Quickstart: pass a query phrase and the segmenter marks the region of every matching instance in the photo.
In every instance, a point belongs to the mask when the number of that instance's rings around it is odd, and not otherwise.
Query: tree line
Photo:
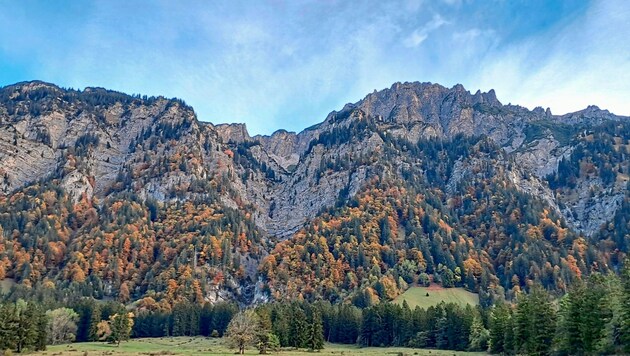
[[[80,299],[71,306],[46,310],[40,303],[22,301],[0,304],[0,350],[14,350],[18,352],[44,350],[46,345],[80,341],[106,341],[117,344],[132,337],[190,336],[225,337],[229,344],[242,353],[246,347],[256,347],[262,353],[282,347],[318,350],[323,348],[325,342],[355,344],[362,346],[432,348],[462,351],[487,351],[494,354],[566,355],[630,353],[630,263],[619,276],[595,274],[571,287],[563,297],[555,300],[542,286],[532,286],[530,293],[520,293],[513,303],[501,302],[487,308],[444,303],[424,309],[418,307],[411,309],[408,304],[382,303],[362,309],[348,303],[332,304],[327,301],[300,301],[268,303],[242,310],[234,303],[226,302],[198,304],[185,301],[177,303],[169,310],[158,309],[158,304],[144,300],[127,307],[116,302],[103,302],[87,298]]]
[[[42,305],[35,302],[21,299],[15,302],[5,302],[0,304],[0,353],[6,353],[8,349],[19,353],[46,350],[47,345],[63,344],[78,341],[106,341],[116,344],[129,339],[133,325],[133,313],[126,310],[124,306],[113,303],[103,303],[103,308],[93,301],[76,305],[75,309],[64,307],[46,310]],[[93,305],[94,309],[82,308],[86,305]],[[90,314],[85,313],[90,309]]]
[[[573,285],[563,297],[555,298],[539,285],[530,287],[530,293],[520,292],[512,303],[502,301],[488,307],[442,303],[425,309],[417,307],[412,309],[406,304],[382,303],[362,309],[348,303],[333,304],[322,300],[314,302],[300,301],[267,303],[239,313],[236,305],[228,303],[198,305],[187,302],[177,303],[169,313],[144,311],[138,314],[136,336],[225,336],[235,349],[242,351],[247,345],[257,346],[261,353],[280,347],[304,348],[314,350],[323,348],[324,342],[355,344],[362,346],[432,348],[462,351],[487,351],[494,354],[567,355],[630,353],[630,264],[626,262],[626,266],[619,276],[595,274]],[[141,334],[151,329],[157,334],[151,335]],[[152,329],[148,325],[159,326]]]

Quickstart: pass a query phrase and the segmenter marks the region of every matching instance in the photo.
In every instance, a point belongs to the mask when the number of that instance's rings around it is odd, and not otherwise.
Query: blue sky
[[[550,107],[554,113],[564,113],[595,104],[619,114],[630,115],[630,1],[445,0],[361,1],[336,0],[238,1],[27,1],[0,1],[0,85],[36,79],[74,88],[98,86],[126,92],[182,98],[194,107],[200,120],[214,122],[245,122],[251,134],[268,134],[280,128],[297,131],[323,120],[328,112],[360,99],[370,92],[388,87],[396,81],[430,81],[450,86],[460,82],[470,91],[495,89],[500,100],[532,108],[536,106]]]

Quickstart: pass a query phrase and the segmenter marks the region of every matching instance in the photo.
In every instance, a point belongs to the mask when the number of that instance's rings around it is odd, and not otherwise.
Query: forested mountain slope
[[[235,298],[243,302],[288,297],[353,301],[357,305],[369,305],[394,298],[411,283],[432,281],[448,286],[461,286],[480,293],[484,304],[539,283],[557,293],[592,270],[616,271],[629,247],[630,201],[628,179],[629,170],[630,120],[593,107],[558,117],[540,108],[533,110],[499,103],[494,92],[472,94],[459,85],[449,88],[429,83],[398,83],[330,114],[322,123],[297,134],[279,130],[271,136],[249,136],[244,124],[214,125],[198,121],[193,110],[180,100],[126,95],[97,88],[70,91],[43,82],[28,82],[0,88],[0,278],[14,278],[21,286],[14,294],[114,297],[126,302],[150,296],[167,306],[180,299],[195,301]]]

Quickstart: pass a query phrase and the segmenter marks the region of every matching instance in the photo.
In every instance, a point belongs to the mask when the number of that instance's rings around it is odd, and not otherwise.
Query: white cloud
[[[623,0],[596,1],[587,12],[585,17],[576,18],[571,22],[559,28],[554,29],[552,33],[545,33],[496,53],[489,59],[471,79],[485,89],[495,88],[502,102],[510,102],[532,108],[536,106],[550,107],[555,115],[580,110],[591,104],[610,109],[617,114],[630,115],[630,48],[627,44],[630,31],[630,4]]]
[[[423,26],[413,31],[408,37],[404,39],[403,44],[407,47],[417,47],[427,39],[430,33],[449,23],[438,14],[435,14],[433,18]]]
[[[585,15],[580,11],[572,21],[561,20],[553,27],[535,34],[525,33],[516,40],[508,38],[518,25],[501,19],[508,15],[509,9],[468,2],[456,6],[420,0],[402,0],[398,2],[272,2],[191,3],[184,7],[165,1],[143,9],[143,16],[137,16],[138,8],[132,2],[124,12],[109,2],[93,2],[93,11],[52,23],[54,16],[33,17],[26,9],[19,14],[0,11],[0,35],[0,52],[12,61],[27,63],[29,79],[41,79],[72,87],[101,86],[132,93],[181,97],[193,106],[201,119],[213,122],[246,122],[251,133],[270,133],[280,128],[299,130],[323,120],[327,113],[359,99],[373,90],[388,87],[395,81],[433,81],[448,86],[461,82],[470,90],[495,88],[500,100],[530,106],[550,106],[557,113],[596,104],[615,112],[629,114],[630,48],[625,42],[630,33],[628,4],[620,0],[595,3]],[[49,28],[67,28],[65,36],[46,36]],[[15,35],[14,28],[21,28],[19,35]]]

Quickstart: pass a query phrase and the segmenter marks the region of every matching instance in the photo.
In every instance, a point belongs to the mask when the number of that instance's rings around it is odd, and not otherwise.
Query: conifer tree
[[[381,319],[377,311],[373,308],[363,309],[363,321],[361,325],[361,332],[360,334],[361,344],[365,346],[377,346],[376,339],[377,333],[379,332],[381,321]]]
[[[98,325],[100,321],[101,323],[101,309],[99,305],[95,304],[92,310],[90,317],[88,333],[88,340],[91,341],[98,341],[99,338],[98,333]]]
[[[16,304],[16,323],[15,336],[16,350],[19,354],[26,348],[34,346],[37,340],[36,317],[36,311],[33,303],[28,303],[23,300],[19,300]]]
[[[622,285],[623,285],[622,302],[621,300],[622,305],[621,310],[623,310],[622,315],[622,319],[620,329],[620,335],[621,345],[623,345],[623,352],[630,354],[630,257],[624,261],[624,268],[621,275]]]
[[[323,330],[321,314],[317,308],[313,308],[311,314],[311,319],[310,317],[308,328],[307,343],[309,350],[319,350],[323,349],[324,343]]]
[[[133,314],[122,310],[120,312],[111,316],[109,321],[110,325],[111,334],[110,335],[110,340],[118,346],[122,340],[123,341],[129,340],[131,332],[133,325]]]
[[[607,323],[612,318],[612,311],[607,296],[611,291],[606,289],[603,277],[599,275],[592,275],[586,284],[582,283],[576,284],[561,301],[557,338],[558,349],[569,354],[595,354],[601,346],[606,344],[605,340]]]
[[[478,313],[474,315],[470,331],[469,340],[469,344],[468,348],[472,351],[484,351],[488,349],[489,332],[484,326],[480,315]]]
[[[6,304],[0,304],[0,351],[15,349],[16,344],[17,318],[16,309],[14,304],[4,303]]]
[[[523,297],[518,301],[516,317],[516,341],[515,345],[518,352],[522,352],[532,355],[548,355],[551,350],[556,328],[556,318],[555,311],[548,295],[540,286],[533,287],[529,295]]]
[[[504,304],[499,304],[494,306],[490,312],[489,327],[489,352],[496,354],[505,352],[504,344],[505,346],[505,331],[507,320],[507,315]]]
[[[508,307],[508,311],[505,330],[504,345],[504,352],[509,355],[515,354],[515,329],[514,314],[511,308]]]
[[[35,324],[36,336],[34,345],[36,351],[42,351],[46,350],[47,340],[48,339],[47,330],[49,319],[47,315],[41,307],[37,307],[36,313]]]
[[[449,328],[447,314],[445,309],[440,305],[438,309],[438,316],[436,320],[436,347],[442,349],[447,349],[449,341],[448,328]]]
[[[292,304],[291,318],[289,321],[289,346],[295,347],[296,349],[302,347],[306,347],[307,339],[307,331],[308,326],[307,323],[306,316],[302,308],[296,303]]]

